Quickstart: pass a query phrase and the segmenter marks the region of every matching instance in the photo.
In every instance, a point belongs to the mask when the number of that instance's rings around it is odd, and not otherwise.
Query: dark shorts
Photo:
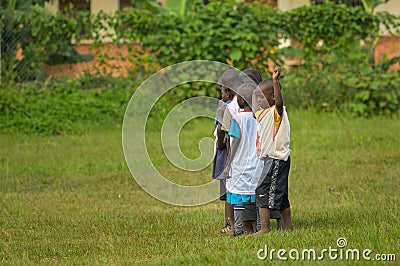
[[[244,203],[245,209],[243,215],[243,221],[245,222],[256,221],[257,219],[256,203],[254,202]]]
[[[215,179],[225,179],[224,174],[224,170],[226,166],[228,151],[226,145],[225,148],[220,150],[218,149],[216,149],[213,162],[212,174],[212,178]]]
[[[288,197],[288,177],[290,169],[290,156],[287,161],[280,160],[269,158],[266,159],[262,173],[260,181],[256,189],[256,196],[257,206],[263,208],[268,208],[272,210],[282,210],[290,207],[290,203]]]

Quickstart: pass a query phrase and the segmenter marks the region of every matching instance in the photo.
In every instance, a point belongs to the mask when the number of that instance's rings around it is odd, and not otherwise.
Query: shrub
[[[100,77],[101,80],[93,76],[85,76],[76,80],[61,80],[50,83],[44,86],[40,83],[27,83],[17,86],[9,84],[0,90],[0,129],[5,132],[19,132],[29,134],[39,134],[48,135],[75,132],[80,130],[84,130],[83,126],[116,125],[121,125],[122,123],[126,106],[134,90],[138,84],[129,79],[116,79],[108,77]]]

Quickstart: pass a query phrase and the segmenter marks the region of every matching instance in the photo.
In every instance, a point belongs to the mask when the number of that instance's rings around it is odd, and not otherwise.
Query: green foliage
[[[354,84],[354,80],[346,80],[348,86],[354,88],[355,92],[354,98],[347,102],[347,106],[352,113],[362,116],[370,116],[378,114],[381,115],[386,115],[399,114],[400,93],[398,87],[400,80],[400,72],[373,71],[367,68],[361,71],[359,80]]]
[[[336,111],[349,112],[357,116],[393,115],[395,114],[399,115],[400,97],[399,85],[400,83],[400,72],[385,71],[384,69],[372,69],[366,64],[340,64],[340,62],[332,62],[329,66],[319,67],[315,65],[297,68],[282,80],[283,90],[287,104],[302,109],[311,109],[328,112]],[[351,53],[347,55],[354,56],[358,54]],[[334,56],[338,61],[341,59]]]
[[[102,13],[101,25],[98,27],[103,27],[106,20],[109,26],[115,33],[114,43],[140,41],[144,48],[150,49],[150,52],[162,66],[168,66],[179,62],[199,59],[233,63],[236,67],[241,68],[251,67],[259,69],[266,68],[268,61],[281,62],[280,55],[275,51],[278,44],[277,31],[279,27],[281,13],[266,6],[260,6],[255,4],[239,3],[232,1],[220,2],[214,1],[205,6],[200,0],[193,4],[194,11],[182,16],[172,13],[160,12],[153,12],[152,10],[127,8],[108,18]]]
[[[144,73],[150,68],[152,71],[184,61],[197,60],[210,60],[233,64],[239,68],[267,69],[269,60],[282,64],[281,56],[276,47],[279,43],[277,35],[281,13],[268,7],[230,1],[222,2],[214,1],[205,6],[201,1],[193,1],[189,6],[195,10],[183,16],[169,12],[156,11],[152,8],[127,8],[112,15],[101,12],[96,16],[92,24],[92,29],[94,33],[95,45],[100,46],[104,37],[111,39],[115,45],[126,44],[129,50],[129,56],[125,57],[121,55],[121,59],[130,61],[134,66],[140,65],[144,66]],[[219,91],[211,84],[190,83],[180,86],[171,93],[167,101],[172,104],[191,97],[205,95],[219,98]],[[106,51],[98,55],[102,63],[107,64],[107,59],[111,59]],[[101,34],[106,29],[111,29],[112,34]],[[143,49],[138,49],[135,45],[139,40]],[[195,69],[198,73],[204,70]]]
[[[360,8],[349,8],[344,5],[337,5],[328,1],[320,5],[305,5],[286,13],[284,27],[285,31],[291,39],[293,43],[298,43],[303,51],[302,55],[305,61],[310,62],[317,60],[324,60],[331,52],[345,48],[348,44],[367,39],[377,22],[374,16],[366,13]]]
[[[51,0],[3,0],[0,3],[0,7],[1,5],[2,9],[15,10],[29,10],[32,6],[37,5],[43,7],[44,7],[45,2],[49,2]]]
[[[374,14],[368,13],[360,8],[348,8],[344,5],[337,5],[327,2],[320,5],[303,6],[287,13],[285,28],[293,43],[297,43],[302,58],[300,66],[287,77],[283,82],[288,91],[285,95],[291,104],[304,108],[309,108],[326,111],[350,111],[356,115],[365,116],[380,114],[398,114],[400,93],[398,89],[400,78],[398,72],[388,72],[389,66],[399,61],[395,57],[385,61],[376,66],[370,59],[377,41],[375,36],[379,36],[379,28],[381,24],[392,33],[400,25],[394,16],[385,12]]]
[[[1,131],[10,132],[19,132],[29,134],[38,134],[49,135],[73,132],[85,130],[82,126],[89,125],[121,125],[126,106],[133,92],[137,85],[134,81],[127,79],[115,79],[106,77],[85,76],[76,80],[60,80],[48,84],[43,87],[43,84],[30,84],[28,83],[17,86],[10,84],[0,90],[0,127]]]
[[[301,57],[301,66],[282,77],[285,101],[293,107],[326,111],[348,111],[361,116],[369,116],[379,114],[398,114],[400,93],[398,89],[400,82],[399,72],[388,72],[390,65],[399,61],[397,57],[385,60],[371,67],[368,60],[376,39],[374,35],[381,25],[393,32],[399,25],[397,18],[385,12],[369,13],[361,9],[326,3],[322,5],[307,5],[288,12],[283,12],[259,5],[233,1],[212,1],[207,5],[195,0],[190,7],[194,10],[183,16],[168,12],[158,12],[146,7],[149,1],[140,1],[137,8],[126,8],[113,14],[102,12],[92,17],[86,12],[77,13],[72,16],[60,14],[52,15],[46,12],[39,6],[31,6],[22,12],[15,10],[1,10],[1,24],[2,38],[7,34],[17,37],[18,42],[2,41],[2,80],[4,87],[1,91],[0,106],[1,129],[7,131],[21,131],[26,133],[55,134],[77,130],[75,123],[120,123],[131,94],[143,77],[163,67],[190,60],[211,60],[229,63],[240,69],[251,68],[259,69],[265,78],[269,62],[283,63],[282,57]],[[72,57],[77,63],[80,59],[71,44],[71,40],[78,41],[82,38],[94,41],[93,47],[103,46],[105,37],[116,45],[128,45],[129,56],[119,55],[122,60],[127,60],[135,66],[129,71],[130,79],[115,79],[87,75],[75,81],[15,85],[11,81],[21,81],[23,76],[31,76],[36,80],[45,78],[42,67],[44,63],[57,63]],[[155,105],[154,113],[166,114],[177,102],[196,96],[220,97],[219,92],[212,84],[200,83],[191,83],[179,86],[167,94]],[[100,52],[96,55],[102,68],[111,58],[107,52]],[[281,38],[291,38],[293,47],[278,49]],[[16,55],[20,48],[23,52],[23,60],[18,59]],[[207,70],[197,69],[198,73]]]
[[[389,2],[391,0],[361,0],[362,3],[364,8],[367,12],[372,14],[377,6],[378,6],[385,3]]]
[[[11,9],[0,9],[1,23],[1,61],[2,69],[1,73],[3,81],[10,81],[43,80],[45,77],[45,73],[42,67],[46,63],[54,64],[61,62],[77,62],[91,60],[91,58],[83,57],[79,56],[72,44],[72,40],[78,41],[81,37],[79,33],[85,30],[90,23],[90,17],[88,13],[82,12],[78,14],[72,19],[60,13],[53,15],[44,9],[43,7],[30,5],[31,6],[23,6],[23,10]],[[22,55],[22,59],[17,56],[18,52]]]

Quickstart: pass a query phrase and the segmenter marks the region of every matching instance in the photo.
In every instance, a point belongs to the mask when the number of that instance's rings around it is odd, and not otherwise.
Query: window
[[[347,6],[349,7],[353,7],[358,6],[363,7],[362,1],[360,0],[329,0],[332,2],[336,4],[340,4],[343,3]],[[321,4],[325,2],[325,0],[311,0],[311,3],[314,4]]]
[[[59,9],[61,12],[65,12],[65,10],[69,9],[70,3],[73,6],[72,11],[74,13],[81,11],[90,11],[90,0],[60,0],[59,3]]]
[[[121,10],[126,7],[133,7],[135,6],[132,2],[131,0],[120,0],[119,3],[119,9]]]

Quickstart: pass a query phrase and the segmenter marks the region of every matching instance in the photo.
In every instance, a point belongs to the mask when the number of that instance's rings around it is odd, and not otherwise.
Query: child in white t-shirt
[[[235,222],[234,235],[235,236],[256,231],[256,212],[255,199],[256,201],[255,191],[262,169],[263,162],[257,158],[256,151],[257,122],[255,119],[251,107],[252,92],[257,86],[253,83],[244,83],[238,88],[237,101],[241,111],[234,115],[230,126],[229,135],[231,138],[231,146],[228,158],[227,167],[225,171],[227,190],[227,201],[233,205]],[[244,221],[251,221],[246,224]]]

